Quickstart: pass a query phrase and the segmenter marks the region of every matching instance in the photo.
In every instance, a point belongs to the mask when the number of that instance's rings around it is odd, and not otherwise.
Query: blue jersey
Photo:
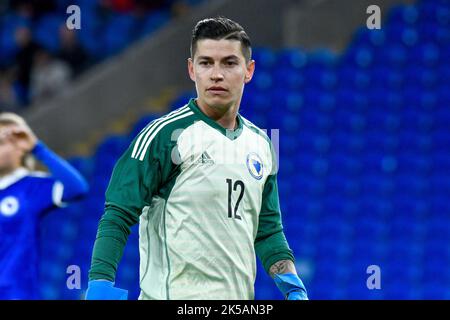
[[[21,168],[8,175],[0,178],[0,299],[39,299],[38,275],[39,225],[40,219],[44,213],[53,208],[62,205],[63,185],[51,177],[42,173],[34,172]]]

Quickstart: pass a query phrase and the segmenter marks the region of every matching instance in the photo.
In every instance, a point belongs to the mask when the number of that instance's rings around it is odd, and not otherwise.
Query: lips
[[[213,87],[208,88],[208,91],[219,92],[223,92],[227,91],[226,89],[222,87],[215,86]]]

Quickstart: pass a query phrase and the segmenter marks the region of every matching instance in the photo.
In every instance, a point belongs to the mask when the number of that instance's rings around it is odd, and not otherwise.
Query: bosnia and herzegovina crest
[[[261,159],[258,154],[257,154],[253,152],[247,155],[246,163],[250,174],[256,179],[259,180],[263,177],[263,164]]]

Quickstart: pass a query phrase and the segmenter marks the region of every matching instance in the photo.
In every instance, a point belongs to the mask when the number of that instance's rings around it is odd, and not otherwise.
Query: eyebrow
[[[241,59],[238,56],[234,55],[230,55],[225,57],[224,57],[220,60],[227,60],[232,59],[237,60]],[[213,58],[208,56],[200,56],[196,59],[201,60],[213,60]]]

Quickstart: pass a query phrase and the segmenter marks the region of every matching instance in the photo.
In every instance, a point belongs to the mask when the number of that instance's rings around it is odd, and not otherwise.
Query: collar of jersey
[[[5,189],[18,181],[29,174],[28,170],[24,168],[18,168],[9,174],[1,178],[0,179],[0,190],[1,190]]]
[[[203,113],[198,106],[194,98],[191,98],[188,105],[191,110],[193,111],[199,116],[201,120],[205,122],[212,127],[220,132],[231,140],[234,140],[238,138],[242,132],[243,128],[243,121],[239,113],[237,115],[237,123],[238,127],[236,129],[232,130],[227,129],[223,127]]]

